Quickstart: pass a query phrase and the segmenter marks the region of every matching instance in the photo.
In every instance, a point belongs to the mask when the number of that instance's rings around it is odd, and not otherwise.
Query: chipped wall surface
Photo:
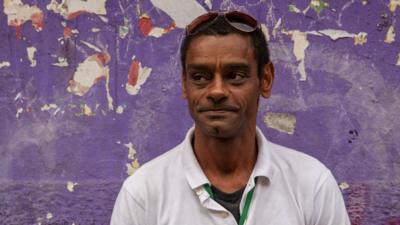
[[[4,0],[0,6],[0,218],[0,224],[108,224],[116,195],[123,180],[143,164],[179,143],[193,123],[188,114],[185,101],[181,98],[179,53],[178,49],[186,24],[199,14],[212,10],[239,10],[251,13],[261,22],[270,42],[271,55],[276,74],[272,97],[268,100],[261,100],[258,125],[270,140],[315,156],[331,169],[342,189],[353,225],[379,225],[400,224],[400,53],[400,2],[396,0],[300,0],[291,1],[269,0],[181,0],[177,1],[151,0],[132,1],[114,0],[47,0],[43,1],[23,0]]]

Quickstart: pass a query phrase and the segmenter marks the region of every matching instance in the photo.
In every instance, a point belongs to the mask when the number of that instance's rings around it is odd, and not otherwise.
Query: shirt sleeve
[[[139,203],[134,197],[126,188],[124,184],[120,191],[116,200],[112,214],[111,221],[110,225],[145,225],[144,219],[145,219],[144,213],[145,213],[144,207],[141,205]]]
[[[342,194],[336,181],[329,170],[325,179],[322,183],[316,194],[314,199],[313,220],[313,225],[350,225],[350,221],[347,213]]]

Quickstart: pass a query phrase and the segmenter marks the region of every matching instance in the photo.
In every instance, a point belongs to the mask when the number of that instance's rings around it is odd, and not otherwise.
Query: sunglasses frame
[[[217,18],[223,16],[226,22],[227,22],[233,27],[238,30],[246,33],[250,33],[260,28],[260,25],[257,20],[253,17],[245,13],[237,11],[229,11],[227,12],[209,12],[200,16],[193,20],[190,24],[186,26],[186,36],[193,35],[213,24]],[[202,27],[203,29],[198,29]]]

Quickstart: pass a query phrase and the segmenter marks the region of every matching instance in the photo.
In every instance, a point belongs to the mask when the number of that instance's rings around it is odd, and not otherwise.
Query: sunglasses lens
[[[232,11],[225,14],[220,13],[216,12],[212,12],[202,15],[198,17],[190,24],[186,27],[186,35],[190,35],[195,33],[204,26],[203,25],[212,23],[219,15],[224,16],[226,20],[230,25],[236,29],[247,33],[255,31],[258,27],[258,23],[257,20],[247,14],[236,11]]]
[[[209,13],[202,15],[198,17],[191,23],[186,27],[186,33],[189,34],[195,33],[197,29],[198,28],[202,26],[204,24],[215,19],[218,15],[218,13],[212,12],[210,13]]]
[[[257,29],[258,25],[258,22],[252,17],[246,14],[239,12],[236,11],[228,13],[225,16],[227,20],[232,26],[241,31],[246,32],[251,32]]]

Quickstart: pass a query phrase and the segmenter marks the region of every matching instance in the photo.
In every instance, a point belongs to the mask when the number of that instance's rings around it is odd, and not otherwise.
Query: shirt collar
[[[195,156],[191,142],[194,134],[194,126],[188,131],[184,140],[181,145],[182,145],[182,163],[185,175],[187,180],[189,184],[192,189],[196,189],[205,184],[209,184],[210,183],[201,168]],[[264,177],[271,180],[273,173],[271,163],[271,158],[270,153],[272,145],[267,140],[264,136],[261,130],[257,126],[256,131],[256,135],[258,147],[258,154],[256,163],[251,176],[251,182],[254,182],[254,179],[258,177]]]

